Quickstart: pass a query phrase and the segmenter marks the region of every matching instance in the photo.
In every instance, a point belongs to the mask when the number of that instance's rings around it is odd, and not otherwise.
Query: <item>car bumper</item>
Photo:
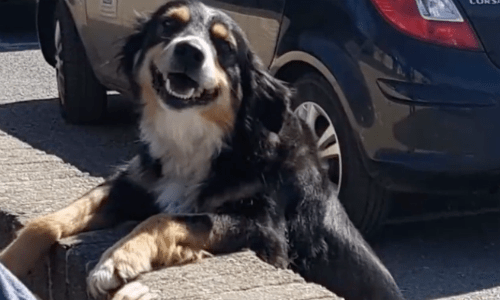
[[[500,184],[500,70],[489,59],[485,53],[450,49],[431,45],[407,38],[408,47],[411,51],[401,51],[396,55],[376,49],[361,64],[362,71],[371,100],[371,108],[372,114],[370,123],[356,123],[359,141],[366,158],[366,165],[371,175],[393,190],[418,191],[426,190],[437,191],[457,191],[475,189],[496,189]],[[389,46],[388,49],[403,49]],[[397,63],[403,61],[407,64]]]
[[[420,190],[442,190],[446,191],[480,189],[496,189],[500,184],[500,107],[496,105],[480,107],[462,107],[403,105],[392,105],[387,98],[387,104],[391,109],[389,119],[398,114],[399,119],[392,122],[384,123],[384,114],[380,113],[375,122],[381,122],[381,127],[392,127],[387,139],[381,139],[376,130],[369,130],[362,132],[361,139],[364,147],[370,148],[368,167],[371,174],[392,189],[409,191]]]

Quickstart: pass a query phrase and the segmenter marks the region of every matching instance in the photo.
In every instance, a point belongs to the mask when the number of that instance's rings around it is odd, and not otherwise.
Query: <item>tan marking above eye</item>
[[[227,75],[217,61],[216,64],[216,77],[218,82],[218,86],[220,90],[219,96],[214,103],[201,112],[201,116],[206,119],[206,120],[215,124],[226,133],[230,132],[233,128],[236,116],[233,102],[233,98],[230,87],[228,83],[228,79]]]
[[[186,6],[181,6],[179,7],[175,7],[167,11],[165,14],[168,17],[175,19],[180,22],[185,23],[189,22],[190,18],[190,11],[188,7]]]
[[[225,40],[229,40],[229,32],[228,28],[224,25],[220,23],[216,23],[212,26],[211,31],[211,35],[212,33],[213,37]]]

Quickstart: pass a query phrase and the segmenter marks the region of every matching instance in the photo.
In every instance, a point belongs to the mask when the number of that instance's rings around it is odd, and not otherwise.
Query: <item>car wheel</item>
[[[88,124],[97,123],[103,120],[106,112],[107,100],[106,88],[98,81],[91,67],[84,48],[77,31],[69,9],[64,1],[59,1],[56,12],[55,40],[56,52],[56,62],[57,82],[62,116],[67,122],[75,124]]]
[[[324,167],[328,170],[329,177],[335,186],[337,195],[344,206],[351,219],[358,229],[367,237],[373,237],[381,228],[385,220],[389,206],[389,194],[370,178],[362,163],[359,151],[345,113],[330,84],[321,76],[315,73],[307,73],[294,80],[293,84],[299,96],[294,98],[292,105],[294,111],[299,118],[303,119],[312,130],[317,140],[318,146]]]

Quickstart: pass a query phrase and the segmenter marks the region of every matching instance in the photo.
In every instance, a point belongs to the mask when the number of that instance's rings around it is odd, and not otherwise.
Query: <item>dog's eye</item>
[[[180,25],[179,21],[173,18],[166,18],[163,22],[162,24],[165,30],[169,30],[174,29]]]
[[[233,47],[232,46],[228,41],[222,40],[221,41],[220,39],[215,42],[217,49],[220,53],[229,53],[233,51]]]

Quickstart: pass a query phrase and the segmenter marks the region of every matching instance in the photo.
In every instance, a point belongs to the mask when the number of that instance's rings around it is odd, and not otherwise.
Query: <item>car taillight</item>
[[[427,41],[448,46],[473,50],[480,50],[481,46],[471,26],[462,16],[452,0],[372,0],[379,11],[390,23],[398,29],[414,37]]]

